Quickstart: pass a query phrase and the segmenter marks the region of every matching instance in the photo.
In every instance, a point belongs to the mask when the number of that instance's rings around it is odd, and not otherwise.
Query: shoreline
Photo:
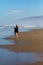
[[[11,50],[21,52],[43,52],[43,29],[37,29],[27,32],[20,32],[19,34],[19,38],[17,39],[16,40],[14,36],[7,37],[4,39],[10,40],[14,40],[15,42],[15,44],[9,45],[11,44],[7,45],[0,45],[0,48],[10,49]]]

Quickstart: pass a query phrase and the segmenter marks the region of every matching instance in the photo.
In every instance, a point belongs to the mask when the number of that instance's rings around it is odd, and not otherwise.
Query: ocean
[[[7,40],[3,38],[6,38],[8,36],[16,35],[14,33],[14,28],[15,24],[18,24],[19,28],[19,32],[30,31],[33,29],[38,29],[43,28],[43,16],[39,17],[41,16],[37,17],[33,17],[21,19],[17,21],[16,21],[14,25],[3,25],[5,26],[1,25],[0,26],[0,45],[10,44],[14,44],[15,43],[11,40]],[[13,22],[12,21],[12,23],[13,23]]]
[[[11,51],[10,49],[6,49],[0,48],[0,65],[4,65],[2,64],[7,65],[13,65],[11,64],[15,65],[19,65],[22,63],[29,63],[42,62],[43,60],[43,52],[38,52],[40,53],[34,52],[25,52]],[[28,20],[28,18],[20,20],[19,19],[19,24],[17,21],[17,23],[19,27],[19,32],[30,31],[33,29],[39,29],[43,28],[43,17],[38,17],[40,18],[36,17],[34,18],[29,18]],[[9,45],[7,44],[14,45],[15,45],[15,40],[13,41],[14,40],[9,40],[3,39],[9,36],[15,35],[14,32],[14,26],[16,25],[9,26],[11,25],[5,25],[7,26],[3,25],[5,26],[0,26],[0,45],[4,46],[2,45]],[[20,64],[19,64],[19,63],[20,63]]]

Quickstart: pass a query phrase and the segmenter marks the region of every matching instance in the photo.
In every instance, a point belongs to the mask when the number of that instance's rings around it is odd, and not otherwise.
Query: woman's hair
[[[18,27],[18,25],[15,26]]]

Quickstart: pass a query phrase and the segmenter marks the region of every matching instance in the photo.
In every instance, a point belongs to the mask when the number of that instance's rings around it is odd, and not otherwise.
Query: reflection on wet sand
[[[35,30],[37,31],[28,32],[24,32],[19,35],[23,36],[19,39],[16,39],[12,38],[12,35],[10,39],[9,37],[9,40],[12,39],[13,39],[12,44],[3,45],[5,44],[1,45],[0,46],[0,65],[43,65],[43,30]]]
[[[43,53],[34,53],[34,52],[31,52],[31,53],[24,53],[24,52],[14,52],[14,51],[10,51],[5,49],[0,49],[0,65],[21,65],[22,64],[22,65],[25,65],[30,63],[31,64],[31,63],[37,63],[37,62],[40,62],[43,61]],[[42,55],[41,55],[42,54]],[[42,57],[41,57],[42,56]]]

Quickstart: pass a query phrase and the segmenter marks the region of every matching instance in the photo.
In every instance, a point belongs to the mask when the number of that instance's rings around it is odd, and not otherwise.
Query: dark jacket
[[[17,33],[18,33],[18,27],[14,27],[14,32]]]

